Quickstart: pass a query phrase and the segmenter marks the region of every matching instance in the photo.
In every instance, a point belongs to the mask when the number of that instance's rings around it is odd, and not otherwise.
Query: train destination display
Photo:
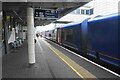
[[[46,10],[40,9],[35,9],[34,12],[34,16],[35,18],[48,19],[57,19],[58,17],[58,11],[56,10],[44,9]]]

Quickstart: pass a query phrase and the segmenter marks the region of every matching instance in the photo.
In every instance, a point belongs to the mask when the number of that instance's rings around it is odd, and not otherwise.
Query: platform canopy
[[[4,16],[4,17],[7,16],[12,16],[14,19],[14,21],[18,22],[25,26],[27,24],[26,21],[27,11],[27,7],[31,7],[35,9],[37,8],[38,9],[46,9],[57,10],[59,14],[58,18],[56,19],[47,19],[35,18],[35,26],[42,26],[50,23],[57,20],[58,19],[64,16],[70,12],[78,8],[79,7],[80,7],[91,1],[92,0],[50,0],[52,1],[48,0],[2,0],[3,4],[2,2],[2,8]],[[33,1],[35,2],[32,2]]]

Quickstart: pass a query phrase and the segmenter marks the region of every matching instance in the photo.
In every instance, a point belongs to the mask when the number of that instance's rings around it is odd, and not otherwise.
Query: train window
[[[73,30],[71,29],[69,29],[65,31],[65,40],[71,40],[72,38]]]
[[[64,40],[66,40],[66,31],[64,29],[62,32]]]
[[[81,9],[81,14],[84,14],[84,10]]]

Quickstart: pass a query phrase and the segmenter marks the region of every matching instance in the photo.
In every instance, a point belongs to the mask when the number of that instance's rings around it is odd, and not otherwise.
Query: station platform
[[[30,68],[28,64],[27,47],[27,41],[24,41],[23,45],[19,48],[15,49],[15,50],[8,54],[3,56],[2,64],[3,62],[2,69],[2,73],[3,79],[12,78],[28,78],[32,80],[32,78],[37,79],[43,79],[48,78],[54,80],[52,79],[58,80],[56,79],[71,80],[76,80],[74,79],[81,80],[120,80],[120,77],[115,75],[116,74],[111,73],[108,71],[93,64],[81,57],[76,55],[64,48],[63,48],[56,44],[48,40],[39,37],[38,39],[37,37],[37,42],[35,45],[36,58],[36,62],[35,66]]]

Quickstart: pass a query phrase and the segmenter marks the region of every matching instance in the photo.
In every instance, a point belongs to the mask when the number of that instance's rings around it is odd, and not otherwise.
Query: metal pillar
[[[16,33],[15,38],[16,36],[15,40],[16,39],[19,37],[18,33],[19,35],[18,26],[17,22],[16,21],[15,28],[15,35]]]
[[[22,41],[24,41],[24,37],[23,36],[24,36],[23,31],[23,26],[21,26],[21,32],[22,30],[21,34],[23,35],[21,35],[22,39]]]
[[[5,24],[4,28],[5,38],[5,54],[9,53],[9,49],[8,40],[9,35],[8,26],[9,26],[8,22],[5,22],[4,26]]]
[[[34,21],[33,8],[27,8],[27,21],[28,35],[27,33],[28,39],[28,63],[31,64],[35,64],[35,49],[34,36],[35,35],[34,28]]]
[[[2,2],[0,0],[0,80],[2,77]]]
[[[22,38],[21,26],[19,23],[19,38]]]
[[[19,30],[20,34],[19,32],[20,36],[19,38],[22,38],[22,27],[23,26],[19,25]]]
[[[17,26],[17,22],[15,22],[15,41],[18,36]]]
[[[0,11],[0,58],[2,55],[2,11]]]
[[[18,31],[18,38],[20,38],[20,27],[19,23],[17,27]]]

